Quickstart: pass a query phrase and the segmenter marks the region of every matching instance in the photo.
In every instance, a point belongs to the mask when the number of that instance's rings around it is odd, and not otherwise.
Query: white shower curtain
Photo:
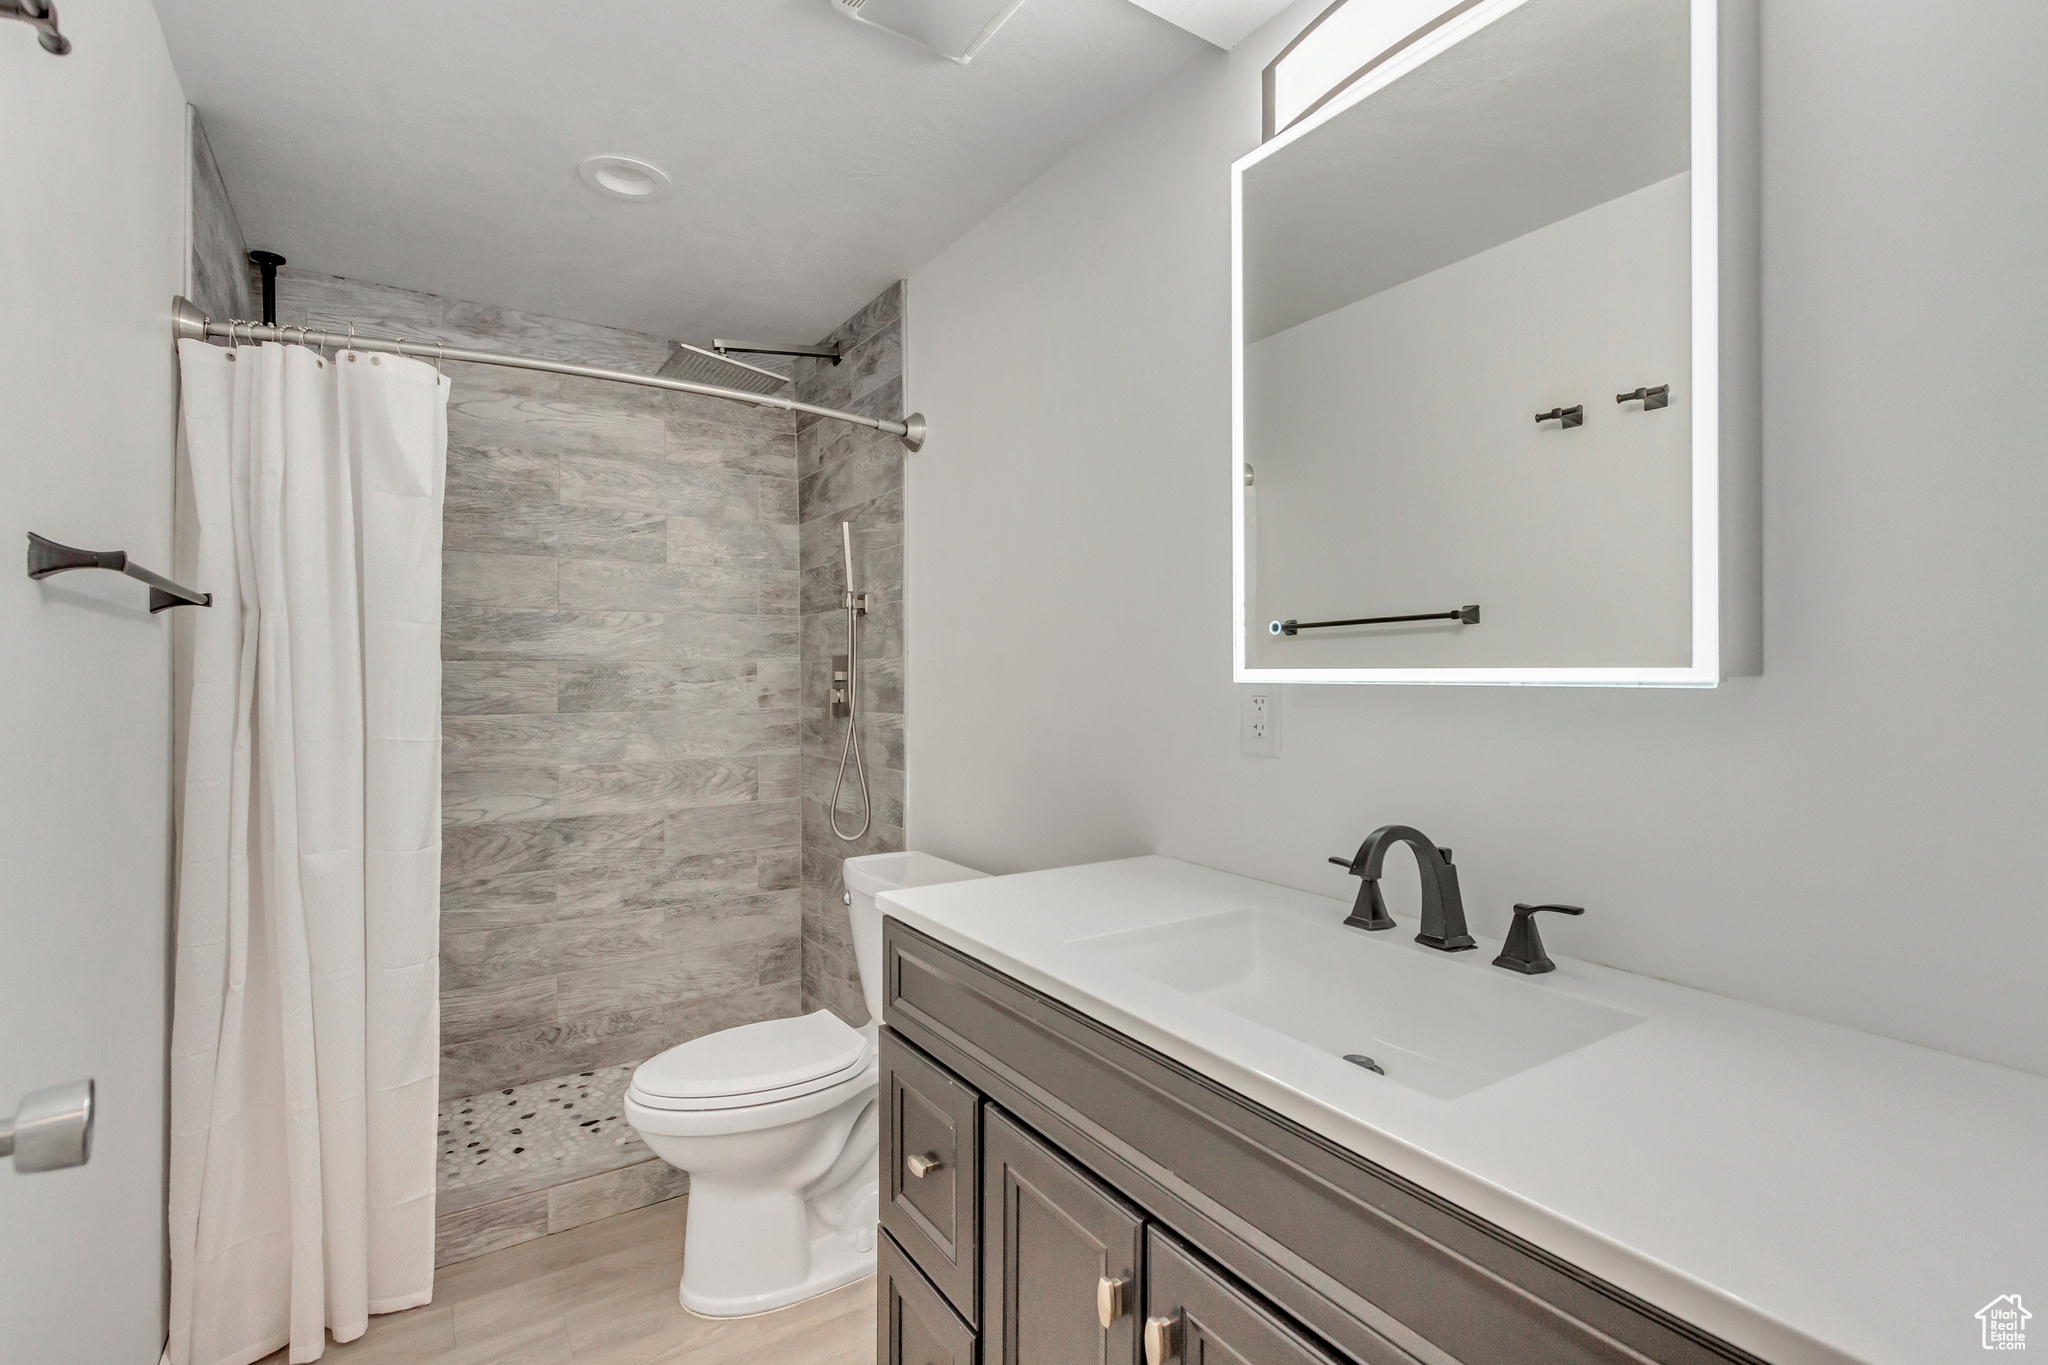
[[[214,603],[188,617],[173,1028],[169,1215],[172,1271],[169,1361],[174,1365],[241,1365],[289,1343],[295,1363],[364,1331],[368,1315],[427,1303],[432,1294],[438,1061],[439,631],[447,383],[430,364],[359,352],[329,360],[304,347],[242,345],[237,350],[180,342],[187,493],[180,561]]]

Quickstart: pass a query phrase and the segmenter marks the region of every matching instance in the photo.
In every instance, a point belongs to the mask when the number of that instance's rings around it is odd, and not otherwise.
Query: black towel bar
[[[213,594],[196,592],[130,562],[125,551],[86,551],[63,545],[31,532],[28,536],[27,568],[30,579],[40,580],[57,573],[81,569],[103,569],[122,573],[150,586],[150,610],[152,614],[177,606],[211,607]]]
[[[1466,624],[1480,623],[1481,611],[1479,604],[1473,604],[1445,612],[1310,622],[1274,620],[1269,625],[1269,633],[1275,636],[1294,636],[1299,630],[1437,620],[1456,620]]]

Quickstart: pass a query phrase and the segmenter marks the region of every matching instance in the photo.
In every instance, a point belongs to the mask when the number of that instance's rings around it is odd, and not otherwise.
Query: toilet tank
[[[893,890],[949,883],[985,877],[989,875],[918,851],[863,855],[846,859],[841,867],[848,895],[848,912],[862,990],[872,1019],[880,1021],[882,1011],[881,985],[882,913],[876,903],[876,894]]]

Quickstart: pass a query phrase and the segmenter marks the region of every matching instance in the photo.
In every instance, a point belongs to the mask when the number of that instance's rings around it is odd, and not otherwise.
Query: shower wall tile
[[[464,604],[519,608],[552,608],[558,604],[558,565],[552,558],[464,552],[443,552],[442,591],[444,604]]]
[[[633,1061],[714,1029],[796,1013],[801,1005],[804,842],[798,699],[801,643],[796,423],[788,413],[597,380],[446,361],[451,386],[443,581],[442,1095],[456,1097]],[[287,323],[519,353],[651,375],[669,352],[664,339],[285,268],[280,275],[280,317]],[[530,1200],[500,1200],[449,1233],[465,1248],[544,1233]],[[575,1207],[652,1198],[638,1174],[625,1187],[556,1194]]]
[[[246,244],[203,125],[196,110],[188,110],[191,125],[191,249],[192,301],[205,315],[215,319],[249,319],[261,310],[252,300]]]
[[[899,438],[843,423],[798,417],[797,451],[799,659],[801,882],[803,887],[800,976],[804,1009],[828,1008],[856,1025],[867,1018],[847,923],[840,864],[846,856],[903,849],[902,665],[905,647],[902,544],[904,451]],[[893,420],[902,416],[903,294],[900,283],[887,290],[824,339],[845,349],[841,365],[799,359],[793,385],[797,399]],[[832,799],[846,737],[846,722],[828,714],[830,659],[847,648],[840,521],[852,522],[855,587],[871,595],[871,611],[860,621],[858,708],[873,811],[868,830],[855,842],[840,840],[831,829]],[[850,770],[838,806],[842,828],[861,823],[859,786]]]
[[[668,557],[669,521],[663,515],[606,509],[575,508],[543,503],[500,510],[493,506],[449,506],[444,515],[444,549],[534,555],[558,555],[564,558],[614,558],[658,563]]]
[[[444,661],[442,668],[443,715],[534,713],[552,713],[558,708],[559,664],[555,661],[517,660],[508,662],[488,661]]]

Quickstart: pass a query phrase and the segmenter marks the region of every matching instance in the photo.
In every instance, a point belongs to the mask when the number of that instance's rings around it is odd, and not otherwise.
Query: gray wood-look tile
[[[556,977],[564,970],[639,959],[661,951],[664,915],[656,909],[446,936],[441,946],[441,980],[444,989],[463,989]]]
[[[445,827],[504,820],[546,820],[558,813],[559,768],[552,766],[533,767],[444,768],[442,783],[442,820]]]
[[[755,849],[799,843],[801,835],[799,806],[795,801],[734,806],[711,806],[673,812],[667,819],[667,848],[671,856],[681,857],[704,853]]]
[[[548,1193],[548,1223],[550,1233],[560,1233],[590,1223],[681,1197],[688,1192],[688,1174],[658,1159],[551,1187]]]
[[[797,1013],[801,999],[797,983],[774,983],[719,996],[619,1014],[579,1016],[542,1029],[501,1031],[488,1037],[442,1046],[442,1094],[466,1095],[516,1083],[514,1077],[602,1067],[640,1061],[681,1042],[716,1030]]]
[[[746,614],[710,614],[675,611],[661,613],[663,648],[668,657],[698,661],[795,657],[799,655],[798,621],[793,617]]]
[[[759,984],[766,947],[757,941],[705,946],[559,973],[555,979],[559,1018],[596,1014],[616,1014],[725,994]]]
[[[557,1018],[555,977],[446,989],[441,993],[441,1037],[447,1041],[462,1041],[506,1030],[539,1028],[552,1023]]]
[[[470,659],[495,658],[660,658],[669,643],[662,613],[563,609],[553,610],[519,610],[456,604],[443,611],[443,658]]]
[[[667,521],[666,561],[675,564],[794,571],[798,563],[799,529],[785,523],[710,517],[670,516]]]
[[[752,943],[795,938],[802,928],[801,890],[794,888],[770,891],[704,891],[674,899],[663,909],[663,938],[673,951],[690,951],[730,943]]]
[[[547,502],[509,501],[494,492],[477,491],[472,504],[451,505],[444,514],[444,545],[446,549],[511,554],[559,555],[563,558],[610,558],[644,562],[662,562],[668,555],[668,520],[663,513],[613,509],[563,507],[554,502],[552,492]]]
[[[622,509],[690,517],[750,520],[758,518],[756,484],[761,477],[697,464],[661,462],[605,453],[566,455],[560,461],[560,499],[565,505]]]
[[[688,807],[755,802],[758,788],[757,764],[732,757],[611,765],[563,765],[556,807],[563,816],[658,813]]]
[[[733,471],[787,478],[794,476],[796,456],[794,421],[767,429],[745,427],[688,416],[671,416],[667,422],[667,456],[670,460],[693,462],[722,467]]]
[[[555,661],[517,660],[509,661],[444,661],[442,665],[442,709],[444,715],[526,714],[555,712],[558,702],[558,665]]]
[[[527,767],[568,761],[615,762],[653,761],[671,756],[674,718],[665,712],[564,712],[555,714],[451,715],[443,718],[443,770],[485,767]]]
[[[564,607],[651,611],[677,610],[710,613],[754,612],[762,590],[763,573],[751,567],[635,563],[622,561],[570,561],[561,566],[560,602]]]
[[[502,820],[463,824],[444,824],[442,847],[443,881],[502,874],[663,861],[665,854],[662,811],[570,816],[532,820]]]
[[[558,604],[557,561],[547,557],[444,551],[442,570],[443,602],[514,608],[553,608]]]
[[[548,1229],[547,1195],[543,1191],[534,1194],[477,1206],[436,1218],[436,1266],[457,1262],[547,1235]]]
[[[520,395],[484,394],[473,397],[452,394],[448,414],[450,448],[501,448],[557,457],[598,455],[657,463],[664,457],[666,434],[661,418]]]
[[[499,516],[518,508],[551,506],[558,502],[560,486],[559,460],[549,454],[491,446],[451,445],[448,452],[444,503],[446,511],[485,511]]]

